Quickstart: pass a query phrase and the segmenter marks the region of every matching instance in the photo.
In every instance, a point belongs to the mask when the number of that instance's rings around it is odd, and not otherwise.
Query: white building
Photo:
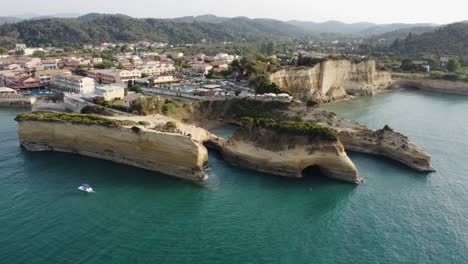
[[[126,83],[131,80],[135,80],[139,78],[141,78],[141,72],[138,70],[128,70],[106,69],[100,70],[94,69],[96,70],[92,70],[88,71],[88,77],[93,78],[96,82],[108,84],[117,83]]]
[[[59,75],[55,75],[52,80],[52,85],[56,88],[67,92],[79,94],[89,94],[95,92],[95,84],[94,79],[87,77],[80,76],[76,75],[63,74]]]
[[[137,68],[141,73],[142,74],[144,74],[148,76],[157,76],[161,75],[170,74],[174,72],[175,71],[175,67],[171,64],[158,64],[160,65],[150,66],[141,66]]]
[[[192,65],[191,63],[191,68],[182,68],[181,71],[183,73],[190,76],[204,77],[213,67],[212,65],[204,63],[193,63]]]
[[[227,54],[228,53],[221,53],[217,54],[214,58],[214,60],[223,60],[227,62],[227,63],[231,63],[233,60],[234,62],[235,56]]]
[[[41,82],[43,84],[47,85],[51,84],[54,76],[57,75],[72,75],[71,71],[67,70],[46,70],[42,71],[37,71],[34,78]]]
[[[125,90],[123,87],[115,85],[107,85],[105,86],[100,86],[96,87],[95,91],[96,95],[101,96],[103,97],[105,101],[111,101],[118,98],[123,99],[125,96]]]
[[[58,65],[59,61],[58,59],[52,59],[50,60],[44,60],[41,62],[41,66],[45,69],[47,70],[51,70],[58,69]]]
[[[101,58],[96,58],[98,57],[92,59],[92,61],[93,64],[99,64],[103,62],[103,59]]]
[[[6,87],[0,87],[0,96],[5,95],[14,95],[18,93],[13,89]]]

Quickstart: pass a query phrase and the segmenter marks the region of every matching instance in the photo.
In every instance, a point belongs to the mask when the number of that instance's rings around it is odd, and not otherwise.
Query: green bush
[[[162,111],[165,115],[167,114],[175,112],[175,110],[179,107],[174,103],[167,103],[162,107]]]
[[[95,114],[107,116],[112,116],[112,113],[108,112],[104,107],[100,106],[92,106],[88,105],[84,107],[80,110],[81,114]]]
[[[245,128],[252,129],[259,128],[270,129],[280,133],[285,133],[297,135],[302,136],[307,136],[310,138],[319,140],[336,141],[337,139],[337,135],[332,129],[308,122],[285,121],[281,121],[265,118],[255,118],[245,117],[241,119],[242,125]]]
[[[35,111],[37,112],[25,113],[19,115],[14,119],[17,121],[33,121],[56,122],[70,122],[74,124],[91,125],[96,125],[108,127],[118,127],[136,125],[136,122],[128,120],[115,120],[93,115],[85,114],[64,113],[47,111]]]
[[[164,128],[168,130],[173,130],[177,128],[177,127],[176,123],[172,121],[168,121],[165,125]]]
[[[150,123],[146,121],[139,121],[138,124],[144,126],[145,126],[145,127],[150,125]]]

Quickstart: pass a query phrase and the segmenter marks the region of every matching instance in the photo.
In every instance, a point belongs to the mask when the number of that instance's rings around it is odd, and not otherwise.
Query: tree
[[[94,65],[95,68],[100,69],[107,69],[113,67],[114,67],[114,63],[108,60],[103,60],[103,62],[98,64]]]
[[[209,70],[205,77],[209,79],[216,79],[217,77],[217,73],[215,69],[213,68]]]
[[[461,65],[459,60],[456,56],[455,58],[451,58],[448,62],[447,67],[448,71],[452,72],[456,72],[460,69]]]
[[[44,58],[46,55],[46,53],[42,51],[34,51],[32,55],[35,57]]]
[[[404,71],[414,71],[418,69],[417,65],[411,60],[409,59],[404,59],[401,64],[400,69]]]
[[[8,49],[4,47],[0,46],[0,54],[4,54],[8,53]]]
[[[120,62],[117,67],[117,69],[121,70],[125,69],[125,68]]]
[[[269,80],[268,76],[262,74],[262,75],[255,76],[253,77],[249,80],[249,84],[255,88],[257,94],[272,93],[276,93],[276,94],[281,92],[279,88],[273,83]]]
[[[261,45],[260,49],[262,53],[268,55],[272,55],[274,52],[274,43],[271,41],[267,42],[263,42]]]
[[[137,93],[141,93],[141,91],[142,91],[140,86],[138,85],[133,85],[131,89],[129,90],[136,92]]]

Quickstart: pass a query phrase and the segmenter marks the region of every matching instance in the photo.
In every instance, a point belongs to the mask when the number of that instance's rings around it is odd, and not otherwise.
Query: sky
[[[428,0],[393,0],[389,1],[375,0],[280,0],[182,0],[80,0],[76,1],[64,0],[41,0],[39,5],[37,0],[21,0],[14,2],[8,1],[9,4],[1,4],[4,0],[0,0],[0,16],[11,16],[27,14],[47,15],[61,13],[69,13],[84,14],[93,12],[104,13],[119,13],[137,17],[170,18],[174,17],[211,14],[230,17],[245,16],[252,18],[271,18],[283,20],[290,20],[295,19],[299,20],[321,22],[329,20],[336,20],[349,23],[356,22],[395,23],[430,23],[445,24],[459,21],[468,20],[468,1],[458,0],[446,0],[442,1]]]

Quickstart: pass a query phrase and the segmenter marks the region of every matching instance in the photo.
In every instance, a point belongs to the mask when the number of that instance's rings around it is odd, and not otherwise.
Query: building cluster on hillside
[[[261,100],[292,100],[289,96],[268,94],[264,95],[258,95],[245,83],[216,80],[207,80],[205,76],[213,72],[221,72],[229,69],[229,65],[240,56],[223,53],[219,53],[213,56],[202,54],[186,55],[177,51],[170,51],[159,53],[149,51],[139,52],[126,52],[130,50],[136,51],[141,47],[152,47],[163,48],[169,46],[164,43],[141,42],[134,44],[122,44],[104,43],[98,46],[87,44],[83,48],[97,50],[114,49],[125,46],[125,50],[115,53],[110,61],[88,55],[82,56],[77,55],[60,57],[44,56],[38,57],[23,55],[0,58],[0,85],[13,89],[17,92],[23,93],[45,88],[58,92],[63,92],[77,94],[88,98],[93,97],[99,97],[104,100],[123,99],[126,88],[137,85],[149,92],[163,94],[196,98],[217,98],[246,97]],[[15,51],[22,50],[24,54],[36,54],[35,51],[50,52],[45,49],[36,49],[32,52],[23,44],[17,44]]]

